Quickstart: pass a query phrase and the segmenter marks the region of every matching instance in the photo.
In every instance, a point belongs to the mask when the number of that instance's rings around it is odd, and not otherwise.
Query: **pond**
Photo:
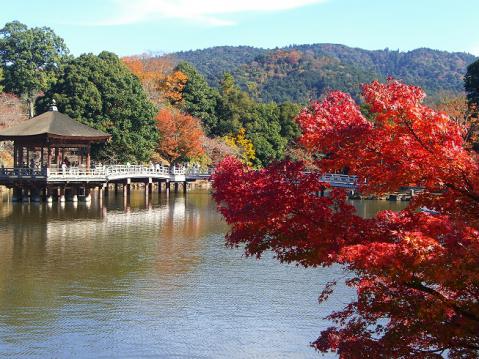
[[[201,192],[167,197],[154,195],[152,203],[146,205],[142,193],[133,191],[129,207],[124,207],[122,197],[112,195],[100,203],[96,199],[92,203],[14,204],[5,200],[0,207],[0,356],[38,358],[61,357],[254,358],[308,358],[318,356],[309,345],[329,323],[322,317],[349,302],[352,292],[341,286],[327,303],[318,306],[317,299],[323,285],[331,279],[344,277],[342,270],[336,267],[324,269],[306,269],[278,263],[270,255],[260,260],[242,257],[242,250],[226,248],[223,240],[227,229],[209,193]],[[355,202],[360,214],[368,217],[380,209],[404,207],[403,203],[379,201]]]

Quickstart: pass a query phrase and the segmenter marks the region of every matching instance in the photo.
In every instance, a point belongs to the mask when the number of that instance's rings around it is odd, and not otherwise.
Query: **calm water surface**
[[[322,317],[350,301],[351,293],[347,288],[339,288],[331,300],[319,307],[317,299],[323,285],[331,279],[346,277],[339,268],[305,269],[278,263],[270,257],[259,260],[242,257],[242,251],[225,248],[224,237],[227,227],[215,210],[215,205],[207,192],[158,198],[154,193],[152,205],[146,205],[140,192],[132,192],[131,205],[124,209],[122,198],[112,196],[102,203],[61,205],[0,203],[0,357],[59,358],[88,357],[233,358],[310,358],[318,355],[308,346],[328,324]],[[355,202],[360,214],[367,216],[386,208],[397,209],[404,205],[383,201]]]

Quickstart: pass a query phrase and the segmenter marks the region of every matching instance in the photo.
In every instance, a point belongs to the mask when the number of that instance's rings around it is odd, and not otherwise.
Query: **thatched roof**
[[[12,127],[0,131],[0,140],[20,140],[41,139],[47,142],[51,142],[50,140],[64,141],[73,142],[78,141],[99,142],[103,142],[110,138],[110,135],[80,123],[74,120],[68,116],[55,110],[51,110],[40,115],[32,118]]]

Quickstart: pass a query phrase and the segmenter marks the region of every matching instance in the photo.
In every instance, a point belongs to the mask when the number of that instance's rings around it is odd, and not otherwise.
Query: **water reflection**
[[[208,193],[164,196],[153,195],[149,204],[141,192],[132,192],[130,203],[124,203],[122,196],[109,195],[100,202],[96,199],[92,203],[14,204],[7,202],[0,204],[0,337],[0,355],[24,357],[143,357],[287,357],[307,358],[316,354],[307,344],[329,324],[321,318],[346,303],[351,294],[346,288],[341,288],[326,307],[317,306],[317,297],[322,285],[334,277],[345,277],[341,269],[308,270],[280,264],[268,257],[260,261],[242,258],[239,250],[226,249],[223,243],[226,226],[216,211],[214,203]],[[358,209],[368,215],[384,204],[364,204],[356,203]]]

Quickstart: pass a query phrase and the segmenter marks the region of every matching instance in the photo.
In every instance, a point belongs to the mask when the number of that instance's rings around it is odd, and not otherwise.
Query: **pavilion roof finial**
[[[49,111],[58,111],[58,108],[57,108],[55,99],[52,99],[49,109]]]

